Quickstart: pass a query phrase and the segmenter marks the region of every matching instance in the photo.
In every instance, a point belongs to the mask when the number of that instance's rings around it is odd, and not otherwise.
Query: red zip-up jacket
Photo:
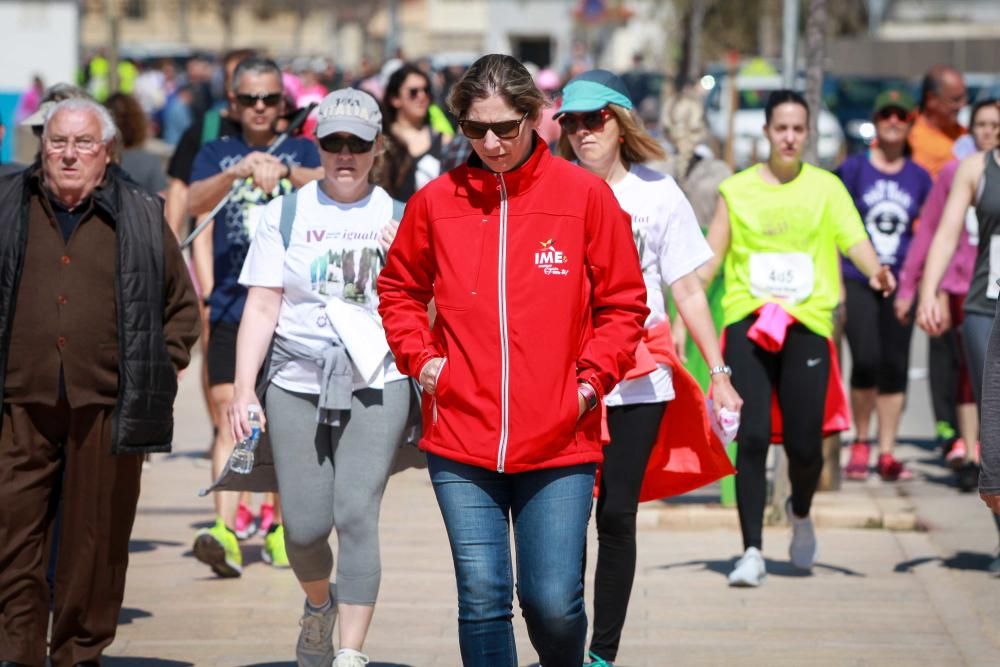
[[[602,398],[631,367],[647,313],[646,292],[628,215],[620,208],[610,188],[599,178],[551,154],[538,137],[529,160],[511,172],[496,174],[481,167],[477,157],[428,184],[411,198],[378,280],[379,310],[399,370],[416,379],[425,363],[435,357],[445,357],[434,395],[423,397],[424,430],[421,449],[455,461],[508,473],[602,461],[600,410],[593,410],[578,421],[578,382],[588,382]],[[428,323],[427,304],[434,297],[437,314],[432,330]]]

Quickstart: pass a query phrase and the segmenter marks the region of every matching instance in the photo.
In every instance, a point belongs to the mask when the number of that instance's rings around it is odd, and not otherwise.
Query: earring
[[[619,136],[618,141],[621,144],[625,143],[624,142],[624,138],[623,136]]]

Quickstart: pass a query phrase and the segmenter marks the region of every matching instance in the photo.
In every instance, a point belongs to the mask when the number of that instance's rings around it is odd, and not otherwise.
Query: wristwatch
[[[580,382],[578,385],[578,391],[584,398],[588,412],[597,407],[598,403],[598,399],[597,394],[593,387],[588,383],[584,382]]]
[[[728,365],[722,365],[710,368],[710,377],[718,374],[724,374],[728,376],[732,377],[732,368]]]

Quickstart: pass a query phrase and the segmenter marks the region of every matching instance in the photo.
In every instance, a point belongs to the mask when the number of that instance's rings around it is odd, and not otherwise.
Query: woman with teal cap
[[[684,389],[675,386],[674,367],[666,355],[657,355],[657,342],[670,341],[670,324],[661,286],[669,285],[676,307],[711,370],[716,411],[738,412],[743,402],[730,383],[729,369],[724,363],[709,307],[695,270],[712,257],[693,210],[674,179],[642,165],[645,161],[665,159],[663,148],[641,127],[623,80],[609,71],[592,69],[571,80],[564,89],[562,105],[556,115],[563,131],[558,146],[559,153],[600,177],[611,187],[621,207],[631,216],[633,236],[639,252],[650,312],[645,324],[645,340],[656,362],[645,374],[632,373],[605,397],[610,442],[605,451],[596,512],[599,545],[594,588],[594,626],[590,649],[590,665],[610,666],[617,655],[634,577],[636,561],[636,514],[649,459],[659,439],[667,405]]]

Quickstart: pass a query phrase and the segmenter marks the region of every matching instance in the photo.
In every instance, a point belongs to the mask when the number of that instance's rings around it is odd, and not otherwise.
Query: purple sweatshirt
[[[914,299],[917,294],[919,283],[922,277],[925,263],[933,237],[939,226],[945,205],[960,161],[954,160],[945,166],[940,172],[922,209],[919,222],[900,274],[897,297],[903,299]],[[977,247],[971,243],[967,227],[963,227],[957,249],[943,277],[940,289],[950,294],[965,295],[968,291],[976,261]]]

